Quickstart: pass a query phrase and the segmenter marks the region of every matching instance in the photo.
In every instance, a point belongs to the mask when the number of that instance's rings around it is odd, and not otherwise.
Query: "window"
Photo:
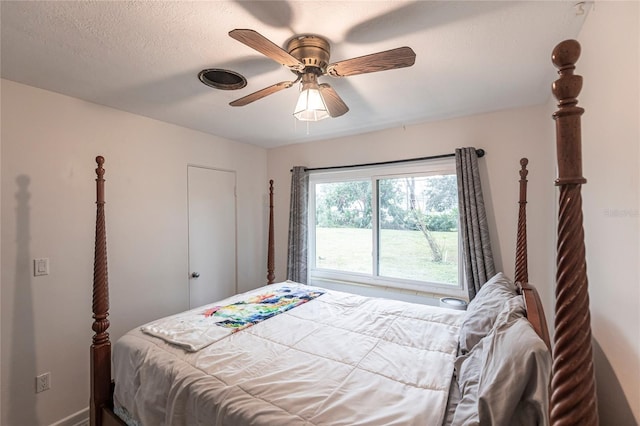
[[[457,183],[454,159],[447,159],[401,165],[368,167],[355,170],[314,173],[310,176],[309,219],[309,266],[311,282],[319,280],[333,280],[450,295],[464,295],[460,255]]]

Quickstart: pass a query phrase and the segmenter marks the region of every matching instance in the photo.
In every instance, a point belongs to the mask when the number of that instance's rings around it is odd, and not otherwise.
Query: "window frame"
[[[309,177],[308,228],[308,283],[320,285],[322,281],[337,282],[345,284],[391,289],[403,292],[413,292],[438,296],[466,297],[467,293],[462,254],[462,242],[460,238],[460,224],[458,228],[458,284],[456,285],[379,276],[379,214],[378,183],[380,179],[396,178],[410,176],[434,176],[448,174],[456,175],[455,158],[441,158],[443,159],[423,160],[409,163],[368,166],[355,168],[310,172]],[[372,221],[371,235],[372,239],[371,274],[341,271],[321,268],[316,268],[316,217],[316,184],[352,181],[367,180],[371,181],[372,203],[371,207]]]

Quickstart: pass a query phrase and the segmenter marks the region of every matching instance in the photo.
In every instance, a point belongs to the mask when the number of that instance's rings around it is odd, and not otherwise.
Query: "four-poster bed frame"
[[[581,50],[579,44],[571,39],[559,44],[553,51],[552,59],[561,77],[553,84],[553,92],[558,101],[558,110],[554,115],[557,130],[558,178],[556,183],[560,188],[558,234],[555,330],[551,387],[550,417],[552,425],[596,425],[598,421],[595,396],[595,383],[591,347],[591,338],[580,189],[585,182],[581,169],[581,154],[580,119],[583,109],[576,106],[582,82],[580,77],[572,74]],[[105,218],[104,211],[104,157],[97,157],[97,202],[96,235],[93,293],[93,329],[95,333],[91,347],[91,383],[90,420],[92,425],[125,425],[113,412],[111,369],[111,343],[107,332],[109,309]],[[521,159],[520,190],[515,279],[525,299],[528,320],[550,348],[545,316],[538,294],[528,283],[526,232],[526,211],[527,159]],[[273,181],[270,181],[270,202],[267,282],[272,283],[275,276],[273,270]]]

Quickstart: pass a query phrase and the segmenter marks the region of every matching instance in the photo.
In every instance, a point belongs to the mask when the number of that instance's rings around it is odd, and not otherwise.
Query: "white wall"
[[[290,180],[290,168],[295,165],[315,167],[362,163],[420,157],[439,154],[453,153],[456,147],[473,146],[486,149],[486,156],[479,161],[497,269],[513,277],[519,194],[518,183],[521,157],[529,157],[529,263],[530,281],[538,286],[548,312],[552,309],[553,252],[548,248],[553,247],[554,196],[553,147],[548,142],[553,136],[553,124],[548,107],[542,106],[500,112],[388,130],[352,137],[280,147],[268,151],[268,175],[275,181],[276,273],[278,281],[286,278],[286,254]],[[550,79],[554,72],[550,68]]]
[[[1,313],[0,315],[0,366],[3,366],[2,359],[2,328]],[[0,135],[0,174],[1,176],[2,153],[2,138]],[[2,210],[2,185],[0,185],[0,213]],[[0,396],[0,421],[2,418],[2,399]],[[1,276],[0,278],[0,308],[2,305],[2,301],[1,294],[2,296],[1,285]],[[2,383],[2,368],[0,368],[0,387]],[[2,258],[2,244],[0,244],[0,261]],[[0,219],[0,235],[2,235],[2,222]],[[1,85],[0,83],[0,98],[1,96]],[[0,107],[0,116],[1,114],[1,105]],[[1,119],[0,121],[0,130],[1,128]],[[1,212],[0,217],[1,219]]]
[[[577,73],[584,77],[584,87],[578,103],[586,110],[582,118],[584,174],[588,181],[583,188],[584,223],[587,249],[587,269],[589,280],[591,312],[601,425],[622,425],[637,424],[640,420],[640,274],[639,270],[640,214],[639,154],[640,128],[640,69],[639,64],[640,42],[640,7],[637,1],[623,2],[597,2],[586,21],[579,38],[583,53],[577,64]]]
[[[89,388],[88,366],[91,337],[91,295],[95,214],[95,155],[106,157],[106,209],[111,297],[111,336],[114,341],[127,330],[150,320],[188,308],[187,205],[186,180],[188,163],[236,170],[238,186],[238,290],[244,291],[266,281],[266,233],[267,209],[266,150],[251,145],[241,144],[8,81],[2,79],[2,193],[2,316],[2,426],[51,424],[88,406]],[[34,376],[47,371],[52,373],[52,390],[35,395]],[[33,257],[49,257],[50,276],[32,277]]]

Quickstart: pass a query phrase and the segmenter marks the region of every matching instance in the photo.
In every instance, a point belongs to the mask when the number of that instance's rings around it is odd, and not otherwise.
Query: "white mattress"
[[[130,416],[129,423],[151,426],[170,425],[262,425],[442,425],[457,349],[457,340],[463,312],[437,307],[363,297],[331,290],[316,299],[222,339],[196,352],[188,352],[135,329],[124,336],[114,345],[115,406]]]

